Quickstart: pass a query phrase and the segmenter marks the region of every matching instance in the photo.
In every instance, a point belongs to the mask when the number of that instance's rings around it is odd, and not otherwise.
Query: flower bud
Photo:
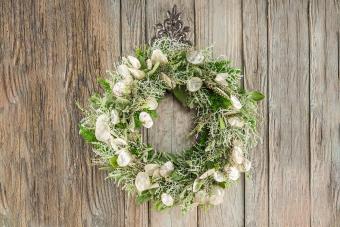
[[[141,80],[145,78],[145,76],[146,76],[144,72],[140,70],[132,68],[129,68],[129,70],[135,79]]]
[[[241,103],[237,97],[232,95],[230,98],[232,105],[234,108],[234,109],[239,110],[242,108],[242,104]]]
[[[136,57],[132,56],[128,56],[127,58],[129,62],[134,69],[138,69],[142,66],[141,65],[139,61]]]
[[[166,56],[161,50],[157,49],[153,50],[151,57],[151,60],[152,64],[156,64],[158,62],[160,64],[164,64],[168,63],[168,60]]]

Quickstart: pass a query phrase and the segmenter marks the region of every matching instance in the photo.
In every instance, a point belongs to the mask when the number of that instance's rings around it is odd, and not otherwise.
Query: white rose
[[[114,85],[112,90],[114,94],[115,95],[119,97],[130,94],[131,92],[130,86],[128,85],[126,81],[121,81],[123,80],[119,81]]]
[[[232,150],[232,159],[235,163],[240,164],[243,162],[244,156],[243,158],[243,153],[242,149],[238,146],[234,146]]]
[[[109,119],[108,118],[106,115],[107,114],[102,114],[96,119],[95,130],[95,136],[97,140],[105,143],[109,143],[112,137],[110,132],[110,128],[108,124]]]
[[[243,122],[240,118],[236,117],[232,117],[228,119],[228,122],[232,127],[241,128],[244,126],[244,120]]]
[[[196,77],[194,77],[190,78],[187,82],[187,89],[191,92],[195,92],[199,90],[202,86],[203,82],[200,78]]]
[[[233,109],[240,110],[242,107],[242,105],[238,98],[235,96],[231,95],[230,99],[233,107],[235,108]]]
[[[166,206],[172,206],[174,202],[174,200],[172,196],[166,193],[162,193],[161,198],[162,203]]]
[[[228,174],[229,179],[235,181],[240,177],[240,173],[238,169],[235,167],[228,167],[225,169]]]
[[[203,63],[204,59],[204,55],[199,51],[192,51],[188,53],[187,54],[187,61],[193,64],[199,64]]]
[[[141,112],[139,116],[139,119],[144,127],[147,128],[151,128],[153,125],[153,121],[150,115],[146,112]]]
[[[137,69],[131,68],[129,68],[129,70],[134,77],[136,79],[140,80],[144,79],[146,75],[145,74],[143,71]]]
[[[139,61],[136,57],[132,56],[128,56],[127,58],[129,62],[134,69],[138,69],[142,66],[141,65]]]
[[[215,78],[215,82],[223,86],[227,86],[228,84],[226,80],[228,76],[228,74],[226,73],[220,73],[218,74],[217,74]]]
[[[209,197],[209,203],[213,205],[217,205],[222,203],[223,201],[224,195],[225,193],[224,189],[218,186],[214,186],[212,190]]]
[[[158,62],[160,64],[164,64],[168,63],[168,60],[166,56],[161,50],[157,49],[155,51],[154,49],[151,56],[151,60],[152,64],[156,64]]]
[[[126,149],[123,149],[118,152],[119,154],[118,153],[117,163],[119,166],[124,167],[130,164],[132,160],[132,156],[131,155]]]
[[[160,174],[162,177],[166,177],[169,176],[174,169],[174,166],[172,162],[171,161],[167,161],[167,162],[163,164],[160,168]]]
[[[120,121],[119,114],[117,110],[113,109],[111,112],[111,123],[114,124],[114,125],[119,123]]]

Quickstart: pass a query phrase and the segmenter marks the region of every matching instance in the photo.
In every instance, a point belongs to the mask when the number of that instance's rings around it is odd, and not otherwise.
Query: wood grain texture
[[[269,224],[272,226],[308,226],[310,222],[310,206],[309,155],[309,60],[308,1],[269,1],[268,9],[269,17],[268,25],[269,53],[269,86],[269,163],[269,208],[270,212],[269,217]]]
[[[310,56],[310,120],[311,182],[311,226],[339,226],[340,220],[340,115],[340,74],[339,70],[340,60],[339,31],[340,33],[340,1],[312,1],[310,5],[310,27],[311,31]]]
[[[208,1],[203,0],[199,1],[196,1],[196,42],[199,47],[205,47],[213,44],[214,48],[213,51],[215,56],[225,55],[226,59],[232,59],[232,65],[241,68],[242,64],[242,2],[237,0],[233,1],[210,0]],[[213,207],[206,211],[199,208],[199,225],[208,227],[219,226],[244,226],[244,178],[242,175],[241,181],[228,189],[225,194],[224,202],[221,206]]]
[[[186,139],[189,132],[192,127],[192,113],[182,106],[179,103],[170,93],[160,104],[157,110],[159,117],[155,122],[154,127],[149,132],[147,141],[160,151],[165,152],[180,152],[184,149],[190,147],[191,141]],[[147,1],[146,16],[147,14],[147,32],[149,40],[154,34],[154,25],[159,22],[163,22],[166,15],[166,11],[172,8],[175,3],[182,12],[182,16],[184,23],[194,29],[194,1],[171,1],[171,2],[159,0]],[[186,215],[182,215],[179,206],[169,211],[163,212],[157,212],[151,208],[150,213],[150,226],[153,227],[169,227],[182,226],[193,227],[197,226],[197,212],[195,208]],[[192,40],[193,37],[188,37]]]
[[[116,211],[125,209],[119,191],[114,189],[114,184],[105,182],[103,173],[90,165],[91,156],[89,147],[84,145],[83,141],[78,134],[77,124],[80,119],[80,113],[74,104],[77,99],[83,105],[92,91],[97,88],[96,77],[106,68],[110,68],[115,57],[119,56],[120,39],[114,30],[114,25],[119,23],[119,1],[84,2],[80,1],[58,1],[54,2],[38,1],[1,1],[1,31],[1,47],[2,51],[1,62],[1,149],[1,202],[1,222],[6,226],[104,226],[113,223],[124,224],[124,214]],[[107,26],[102,22],[104,17]]]
[[[138,47],[143,45],[146,43],[145,36],[145,0],[126,0],[121,2],[121,24],[122,56],[134,55],[134,50]],[[135,196],[129,197],[127,193],[125,193],[125,226],[134,227],[147,227],[149,223],[148,218],[148,204],[138,205],[135,201]],[[144,141],[147,141],[147,135],[145,130],[143,133]]]
[[[297,226],[328,227],[339,226],[340,220],[340,6],[340,0],[303,0],[299,1],[279,0],[176,0],[169,1],[155,0],[39,0],[35,1],[3,0],[0,4],[0,226],[10,227],[25,226],[99,226],[135,227],[182,226],[192,227],[237,226]],[[259,129],[263,140],[250,154],[254,167],[251,178],[242,179],[240,183],[227,191],[224,203],[207,211],[196,209],[183,216],[178,208],[160,213],[152,209],[150,205],[138,205],[110,181],[105,181],[106,174],[91,164],[92,152],[78,134],[77,125],[82,116],[75,104],[75,100],[84,106],[91,93],[100,90],[95,80],[108,69],[112,69],[121,56],[131,54],[135,47],[148,41],[154,33],[153,26],[156,22],[161,22],[175,3],[183,13],[184,23],[192,27],[191,38],[198,47],[214,46],[214,56],[224,55],[245,72],[244,83],[246,88],[260,90],[266,94],[266,100],[259,105],[264,121]],[[159,117],[152,130],[144,133],[145,140],[164,152],[178,152],[192,143],[185,138],[192,125],[192,114],[184,108],[169,94],[160,104],[158,111]]]
[[[244,80],[246,89],[253,90],[257,90],[261,91],[268,97],[267,91],[268,87],[268,56],[267,23],[267,2],[262,0],[248,0],[243,2],[242,12],[243,32],[243,48],[244,70]],[[268,180],[269,176],[268,155],[268,106],[265,100],[259,103],[259,111],[262,118],[259,128],[259,133],[262,139],[259,145],[249,153],[253,166],[251,173],[251,177],[245,179],[245,226],[255,226],[264,227],[269,225],[268,220],[268,211],[269,207],[268,202]]]

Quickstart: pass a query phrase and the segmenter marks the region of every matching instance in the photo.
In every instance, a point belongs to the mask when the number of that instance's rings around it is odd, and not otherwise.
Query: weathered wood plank
[[[338,226],[340,222],[340,127],[340,112],[339,108],[340,104],[340,73],[339,69],[340,61],[340,42],[339,38],[340,26],[340,1],[312,1],[310,7],[310,28],[311,32],[310,57],[310,115],[311,119],[310,132],[311,166],[310,170],[311,178],[311,226]]]
[[[259,90],[267,96],[268,65],[267,58],[268,49],[267,48],[267,1],[263,0],[247,0],[243,2],[243,45],[245,84],[245,88],[253,90]],[[259,131],[262,141],[256,148],[249,153],[253,166],[251,173],[251,177],[245,179],[245,226],[255,226],[264,227],[269,225],[268,220],[269,215],[268,210],[268,162],[268,111],[267,102],[266,99],[259,103],[259,110],[262,121],[260,122]]]
[[[137,47],[145,44],[145,0],[126,0],[121,2],[121,20],[122,42],[122,56],[132,55]],[[142,226],[147,227],[148,225],[148,204],[138,205],[135,201],[135,196],[129,197],[126,192],[125,197],[125,226],[132,227]],[[147,137],[143,130],[144,141],[146,141]]]
[[[124,215],[117,212],[117,210],[124,210],[124,201],[113,188],[113,183],[104,182],[104,174],[89,164],[92,157],[89,146],[85,146],[83,141],[78,134],[77,124],[80,119],[80,112],[75,105],[76,99],[83,105],[89,96],[90,91],[94,91],[97,75],[112,66],[114,58],[119,56],[120,39],[114,28],[119,22],[119,1],[57,1],[53,2],[37,1],[1,1],[1,8],[1,26],[1,46],[3,53],[1,59],[1,87],[5,89],[1,93],[1,112],[0,116],[1,142],[1,161],[7,168],[1,168],[1,211],[0,222],[8,226],[111,226],[113,222],[121,226],[124,222]]]
[[[210,45],[214,45],[214,52],[215,56],[224,55],[233,62],[233,66],[242,67],[242,12],[241,1],[232,1],[210,0],[209,1],[201,0],[196,2],[196,41],[198,46],[202,48]],[[244,180],[242,176],[241,182],[227,190],[224,203],[216,207],[213,207],[206,212],[200,209],[198,213],[199,217],[199,226],[213,227],[214,226],[244,226]]]
[[[268,7],[268,14],[269,69],[268,73],[269,77],[269,158],[269,205],[270,209],[269,222],[270,226],[309,226],[310,222],[309,152],[309,60],[308,1],[280,1],[270,0]]]
[[[149,143],[153,145],[157,149],[164,152],[179,152],[190,145],[190,141],[186,140],[186,136],[192,126],[191,114],[184,108],[169,94],[161,103],[157,111],[160,117],[155,122],[154,127],[150,130],[148,135],[149,139]],[[178,8],[183,12],[183,17],[184,22],[194,29],[194,16],[193,1],[172,1],[170,2],[157,0],[155,1],[148,1],[146,10],[147,20],[147,32],[149,40],[153,36],[154,32],[153,25],[164,20],[167,10],[171,9],[174,4],[177,4]],[[176,208],[163,212],[154,211],[151,207],[150,214],[150,224],[152,227],[161,226],[185,226],[192,227],[197,226],[197,215],[196,208],[184,216],[180,213],[180,208]]]

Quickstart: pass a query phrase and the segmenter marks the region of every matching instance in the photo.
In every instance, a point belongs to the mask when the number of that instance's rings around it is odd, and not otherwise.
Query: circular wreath
[[[109,78],[98,80],[104,91],[103,95],[96,94],[91,97],[89,107],[84,111],[85,117],[80,123],[80,133],[86,141],[93,145],[96,156],[95,162],[108,171],[108,178],[112,178],[125,190],[130,193],[136,193],[138,202],[152,201],[157,209],[161,210],[178,204],[184,212],[196,205],[217,205],[223,201],[224,189],[240,178],[240,172],[248,172],[252,166],[247,157],[247,151],[256,145],[257,137],[256,131],[257,119],[257,113],[256,102],[262,99],[263,95],[256,91],[248,92],[240,86],[240,70],[231,66],[229,61],[223,58],[212,58],[211,49],[195,50],[190,46],[169,38],[162,38],[157,40],[151,45],[136,50],[136,56],[123,57],[121,62],[113,72],[108,72]],[[159,103],[167,91],[171,92],[182,104],[196,112],[195,121],[196,125],[190,134],[195,138],[195,144],[190,148],[178,154],[173,154],[157,151],[151,146],[143,142],[140,128],[151,128],[153,124],[153,119],[157,117],[156,111]]]

